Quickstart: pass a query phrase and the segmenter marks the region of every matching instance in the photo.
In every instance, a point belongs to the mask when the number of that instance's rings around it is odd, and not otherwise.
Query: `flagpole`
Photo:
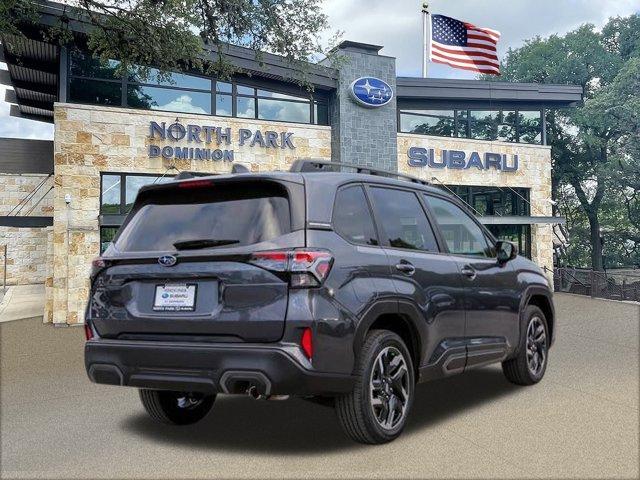
[[[422,68],[422,74],[423,78],[427,78],[428,68],[428,63],[430,44],[431,40],[430,23],[430,15],[428,9],[429,6],[427,2],[424,2],[422,7],[423,21],[423,45]]]

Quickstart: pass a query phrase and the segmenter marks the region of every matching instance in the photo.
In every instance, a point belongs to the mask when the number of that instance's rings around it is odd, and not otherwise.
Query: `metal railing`
[[[630,271],[597,271],[589,269],[584,269],[564,267],[558,267],[553,269],[554,291],[571,293],[606,299],[640,301],[640,272]]]

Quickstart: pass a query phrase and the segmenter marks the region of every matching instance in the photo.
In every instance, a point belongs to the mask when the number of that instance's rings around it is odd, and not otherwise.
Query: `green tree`
[[[321,11],[320,0],[77,0],[77,7],[67,7],[58,24],[44,34],[63,43],[70,38],[67,26],[70,19],[80,17],[92,25],[88,38],[88,45],[91,51],[105,62],[109,59],[119,59],[123,70],[133,65],[153,66],[160,70],[160,74],[165,80],[167,72],[189,68],[226,78],[238,70],[224,57],[229,44],[246,47],[255,50],[257,59],[261,60],[260,51],[267,51],[284,57],[296,71],[295,79],[306,84],[306,62],[322,51],[319,34],[327,28],[327,16]],[[26,23],[38,21],[38,3],[27,0],[0,0],[0,32],[20,35]],[[140,72],[144,76],[149,74],[148,70]]]
[[[552,146],[553,173],[552,178],[553,195],[561,206],[571,206],[571,217],[575,224],[569,225],[572,244],[569,258],[580,260],[583,256],[571,250],[579,250],[587,244],[581,236],[588,234],[591,266],[596,269],[603,269],[603,253],[600,237],[603,230],[607,239],[607,251],[631,253],[635,258],[626,258],[627,263],[639,263],[638,250],[640,243],[640,190],[638,150],[640,99],[640,16],[632,15],[625,18],[611,18],[600,32],[591,24],[583,25],[563,36],[553,35],[547,38],[537,37],[526,42],[522,47],[508,51],[502,63],[502,81],[572,84],[582,85],[585,95],[584,105],[574,109],[549,111],[547,117],[549,142]],[[563,200],[560,195],[574,195],[574,199]],[[584,218],[587,223],[587,230],[581,222]]]

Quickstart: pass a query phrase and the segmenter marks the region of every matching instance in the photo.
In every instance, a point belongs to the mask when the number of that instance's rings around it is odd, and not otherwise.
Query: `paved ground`
[[[406,431],[398,441],[379,447],[355,445],[343,437],[331,409],[297,400],[282,402],[258,402],[242,397],[221,397],[210,416],[193,427],[168,427],[155,425],[143,412],[134,389],[93,385],[86,379],[82,362],[83,329],[79,328],[57,328],[41,325],[37,319],[0,324],[0,401],[1,477],[91,478],[159,477],[174,478],[217,477],[281,478],[286,477],[372,477],[395,478],[415,477],[586,478],[638,478],[639,367],[638,363],[640,306],[557,294],[558,338],[545,379],[537,387],[515,387],[505,381],[499,368],[490,367],[419,387],[417,399]]]
[[[44,309],[44,284],[35,284],[31,285],[9,286],[6,294],[0,298],[0,322],[10,321],[29,318],[42,317]]]

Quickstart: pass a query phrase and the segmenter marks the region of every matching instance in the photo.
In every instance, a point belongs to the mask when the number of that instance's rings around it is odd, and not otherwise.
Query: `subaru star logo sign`
[[[350,84],[350,92],[355,101],[361,105],[367,107],[379,107],[388,104],[393,97],[393,90],[386,82],[374,77],[360,77]]]
[[[163,266],[168,267],[175,265],[177,262],[177,258],[171,255],[165,255],[158,258],[158,263]]]

